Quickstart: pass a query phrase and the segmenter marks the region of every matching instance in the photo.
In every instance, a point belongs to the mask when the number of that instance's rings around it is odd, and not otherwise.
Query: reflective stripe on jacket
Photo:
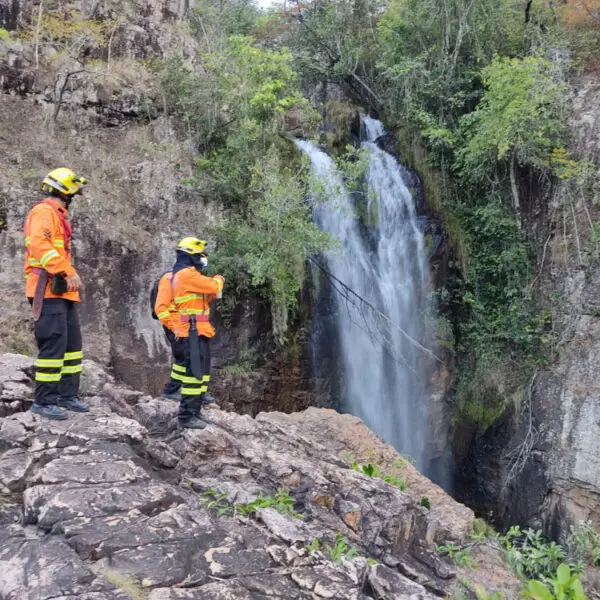
[[[203,275],[194,267],[187,267],[177,272],[172,279],[172,290],[175,307],[180,316],[173,330],[178,337],[189,337],[189,315],[195,315],[199,334],[210,338],[214,336],[215,330],[208,320],[210,313],[210,303],[222,289],[223,281],[220,276],[208,277]]]
[[[180,321],[179,314],[173,300],[173,291],[171,282],[172,272],[170,271],[162,276],[159,281],[154,309],[155,313],[162,324],[172,331],[175,330]]]
[[[52,199],[48,198],[34,206],[27,217],[24,229],[26,253],[25,258],[24,272],[26,280],[26,296],[30,298],[34,296],[37,283],[39,270],[44,269],[51,275],[63,274],[67,278],[73,276],[76,272],[71,261],[71,254],[69,246],[69,235],[62,223],[61,217],[67,218],[67,211],[56,204]],[[73,291],[58,295],[51,292],[51,280],[49,280],[44,296],[46,298],[60,298],[75,301],[80,301],[79,291]]]

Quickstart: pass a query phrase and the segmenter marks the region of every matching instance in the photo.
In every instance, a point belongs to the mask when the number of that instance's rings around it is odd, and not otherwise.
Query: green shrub
[[[235,510],[245,516],[251,516],[259,510],[272,507],[282,514],[288,514],[301,519],[301,515],[294,508],[294,499],[289,493],[288,489],[283,488],[278,490],[274,496],[263,496],[260,494],[254,501],[244,504],[235,504]]]

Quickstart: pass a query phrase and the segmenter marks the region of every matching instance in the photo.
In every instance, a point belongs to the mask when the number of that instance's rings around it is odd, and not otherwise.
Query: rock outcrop
[[[316,408],[294,414],[262,413],[254,419],[214,408],[207,411],[211,424],[203,431],[180,431],[175,424],[176,405],[116,385],[97,365],[85,364],[83,385],[93,410],[58,423],[41,420],[28,411],[31,360],[17,355],[1,355],[0,360],[0,406],[8,416],[0,417],[0,598],[48,600],[75,598],[90,600],[145,598],[149,600],[307,598],[402,600],[444,597],[462,588],[460,581],[481,582],[490,591],[502,590],[505,598],[517,598],[518,584],[494,554],[475,554],[480,569],[459,569],[444,562],[434,550],[434,542],[463,541],[470,531],[472,513],[418,473],[354,417]],[[383,473],[393,468],[407,486],[403,489],[348,467],[348,456],[378,464]],[[417,500],[426,495],[432,508],[421,507]],[[248,503],[263,498],[253,511]]]
[[[510,407],[503,419],[474,443],[461,471],[461,488],[468,491],[462,498],[472,506],[479,506],[505,525],[516,523],[543,530],[552,539],[565,539],[572,525],[590,520],[596,529],[600,526],[600,275],[597,233],[592,224],[598,220],[598,176],[600,170],[600,88],[595,76],[580,80],[575,88],[571,121],[572,143],[571,152],[592,169],[584,192],[568,181],[557,186],[547,208],[553,221],[545,232],[540,219],[531,223],[540,230],[538,302],[550,313],[554,336],[553,363],[550,368],[540,369],[523,393],[523,401],[517,406]]]
[[[163,58],[174,49],[188,58],[197,50],[185,19],[194,5],[186,0],[163,0],[42,2],[27,0],[0,0],[0,27],[11,32],[0,37],[0,258],[3,265],[0,276],[4,304],[0,320],[0,352],[34,352],[29,306],[23,296],[23,223],[29,209],[40,198],[40,181],[50,169],[68,165],[90,180],[85,192],[72,206],[75,263],[85,285],[81,314],[86,356],[112,369],[116,377],[149,393],[158,393],[167,376],[169,350],[159,324],[150,317],[148,298],[151,283],[173,263],[176,244],[185,235],[199,235],[209,241],[209,253],[214,249],[214,230],[220,222],[222,207],[180,183],[193,175],[195,148],[167,113],[155,77],[147,67],[147,57]],[[229,388],[217,391],[239,410],[255,414],[259,409],[276,407],[282,399],[293,408],[309,406],[313,398],[301,391],[306,373],[300,359],[295,364],[265,369],[256,377],[237,377]],[[256,299],[248,296],[227,311],[212,348],[216,368],[236,360],[240,349],[251,349],[260,356],[269,345],[270,320],[267,309]],[[85,33],[90,26],[97,35],[78,35],[78,45],[72,51],[45,38],[36,44],[34,32],[39,15],[59,25],[69,14]],[[244,391],[253,389],[252,401]]]

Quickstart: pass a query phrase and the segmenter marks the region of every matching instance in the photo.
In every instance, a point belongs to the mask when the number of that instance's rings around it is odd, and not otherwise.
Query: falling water
[[[340,248],[329,251],[324,258],[327,270],[338,280],[371,304],[376,310],[352,297],[336,292],[333,298],[334,326],[342,364],[342,408],[360,417],[376,432],[402,452],[409,453],[423,467],[425,416],[425,383],[428,358],[416,342],[422,340],[422,313],[427,297],[428,275],[423,233],[419,227],[413,199],[402,177],[402,169],[393,157],[379,148],[375,140],[385,132],[380,121],[365,117],[363,123],[366,139],[361,146],[370,152],[367,176],[368,194],[361,200],[348,193],[332,159],[309,141],[297,141],[297,145],[310,159],[314,176],[325,191],[325,201],[315,203],[314,216],[318,226],[339,241]],[[317,345],[333,343],[329,338],[314,340]],[[333,280],[339,291],[341,284]]]

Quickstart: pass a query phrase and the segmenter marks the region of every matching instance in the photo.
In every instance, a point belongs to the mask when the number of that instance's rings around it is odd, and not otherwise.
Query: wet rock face
[[[105,600],[145,597],[152,599],[207,599],[322,598],[366,600],[433,599],[460,589],[456,571],[433,552],[433,542],[464,539],[473,515],[406,464],[404,474],[408,487],[404,490],[351,469],[338,457],[343,450],[364,461],[363,451],[384,465],[400,459],[393,449],[380,442],[358,419],[319,408],[291,415],[265,412],[255,419],[213,408],[206,412],[212,423],[203,431],[180,431],[175,425],[176,406],[115,385],[101,369],[88,363],[84,369],[90,414],[70,414],[68,421],[53,423],[20,411],[0,419],[0,598],[47,600],[72,597]],[[12,402],[18,385],[29,386],[30,360],[17,355],[0,355],[0,405]],[[281,513],[276,506],[259,508],[253,513],[233,507],[274,495],[282,488],[289,490],[291,506]],[[507,598],[516,598],[517,582],[500,566],[494,564],[495,582],[488,590],[502,590]],[[339,533],[356,550],[358,557],[333,559]],[[492,569],[489,556],[479,569],[459,574],[475,582]],[[418,506],[416,499],[425,494],[431,499],[431,511]]]
[[[519,524],[540,529],[554,539],[564,539],[577,522],[590,520],[597,529],[600,525],[600,347],[600,272],[595,241],[590,237],[590,224],[599,220],[598,208],[600,161],[600,93],[596,76],[581,79],[574,88],[570,130],[572,140],[569,152],[595,167],[586,199],[563,184],[557,185],[548,205],[559,214],[568,214],[568,219],[546,233],[540,220],[534,223],[542,240],[539,248],[540,268],[539,303],[550,309],[558,356],[550,369],[540,369],[530,384],[530,397],[474,443],[460,470],[461,499],[492,513],[501,525]]]

